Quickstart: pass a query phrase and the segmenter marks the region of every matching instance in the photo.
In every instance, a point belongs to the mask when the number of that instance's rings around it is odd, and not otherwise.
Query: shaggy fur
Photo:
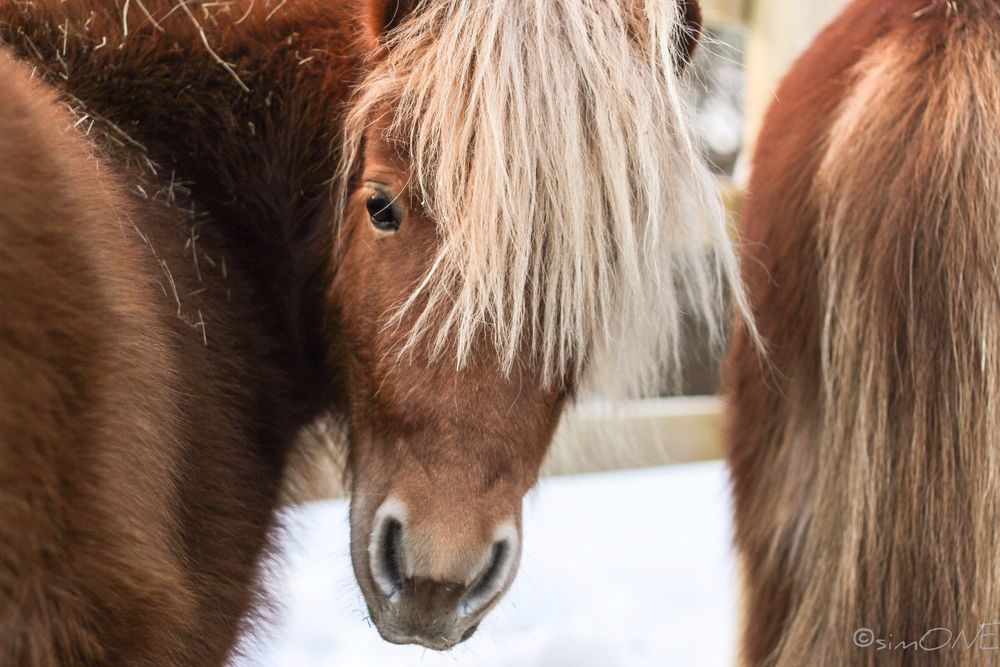
[[[767,373],[741,336],[729,358],[730,450],[736,505],[737,537],[748,593],[742,658],[753,665],[984,665],[995,648],[1000,600],[1000,492],[996,403],[1000,395],[1000,229],[993,229],[1000,219],[1000,21],[995,1],[947,2],[859,0],[815,44],[784,83],[760,141],[744,230],[761,265],[747,264],[752,300],[762,334],[773,344],[776,374]],[[858,648],[855,632],[871,628],[876,644]]]
[[[255,602],[257,565],[266,548],[288,448],[299,428],[325,407],[330,388],[322,323],[325,255],[330,245],[327,181],[337,166],[329,148],[340,131],[329,115],[348,92],[329,83],[348,79],[357,61],[338,54],[330,20],[342,21],[304,5],[296,21],[309,27],[308,37],[287,42],[294,25],[260,11],[240,24],[244,32],[212,35],[212,47],[235,61],[245,83],[255,86],[249,97],[205,47],[195,23],[172,3],[143,2],[158,24],[154,25],[132,1],[128,15],[112,3],[13,2],[0,4],[0,128],[0,522],[0,665],[23,667],[62,665],[223,665]],[[312,67],[297,62],[318,48]],[[215,19],[231,25],[242,13]],[[198,25],[212,24],[198,8]],[[14,64],[8,52],[30,63]]]

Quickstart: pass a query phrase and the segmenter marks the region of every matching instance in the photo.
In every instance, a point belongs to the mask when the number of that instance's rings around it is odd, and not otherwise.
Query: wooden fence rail
[[[575,407],[566,415],[553,443],[541,473],[547,476],[589,473],[711,460],[722,457],[722,402],[717,397],[686,397],[611,403],[589,402]],[[293,503],[344,496],[343,471],[346,450],[343,435],[328,425],[320,425],[299,444],[297,457],[292,463],[287,486],[286,503]]]

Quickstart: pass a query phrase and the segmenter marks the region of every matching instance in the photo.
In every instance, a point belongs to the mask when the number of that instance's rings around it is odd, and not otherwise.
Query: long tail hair
[[[774,659],[775,664],[985,664],[984,645],[1000,646],[1000,585],[1000,21],[973,2],[941,21],[918,21],[877,43],[859,63],[854,83],[832,128],[814,191],[821,213],[817,236],[821,248],[822,352],[821,421],[815,446],[818,472],[801,520],[788,625]]]

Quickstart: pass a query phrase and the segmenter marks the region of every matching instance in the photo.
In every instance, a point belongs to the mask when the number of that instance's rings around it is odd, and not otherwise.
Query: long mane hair
[[[604,390],[622,389],[629,393],[655,388],[678,359],[683,315],[688,309],[708,323],[709,336],[719,339],[720,305],[729,294],[745,312],[723,210],[712,178],[692,137],[692,121],[681,78],[677,46],[688,37],[680,3],[657,0],[470,0],[425,4],[385,38],[384,50],[358,88],[346,125],[347,140],[342,181],[345,192],[359,161],[364,131],[383,108],[394,109],[388,132],[412,159],[412,184],[427,214],[437,222],[440,246],[428,272],[386,325],[393,326],[405,312],[417,312],[406,349],[425,336],[435,354],[451,353],[459,367],[468,361],[473,340],[489,332],[505,369],[510,369],[527,344],[549,382],[580,373]]]

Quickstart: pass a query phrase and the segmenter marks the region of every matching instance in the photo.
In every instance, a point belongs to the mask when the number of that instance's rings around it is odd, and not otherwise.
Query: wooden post
[[[773,100],[775,92],[781,80],[796,58],[812,41],[821,29],[834,18],[847,5],[847,0],[746,0],[743,13],[748,23],[746,117],[746,152],[750,155],[765,112]]]
[[[745,6],[748,0],[701,0],[700,4],[702,9],[704,20],[707,25],[717,25],[723,23],[742,23],[745,19]]]

